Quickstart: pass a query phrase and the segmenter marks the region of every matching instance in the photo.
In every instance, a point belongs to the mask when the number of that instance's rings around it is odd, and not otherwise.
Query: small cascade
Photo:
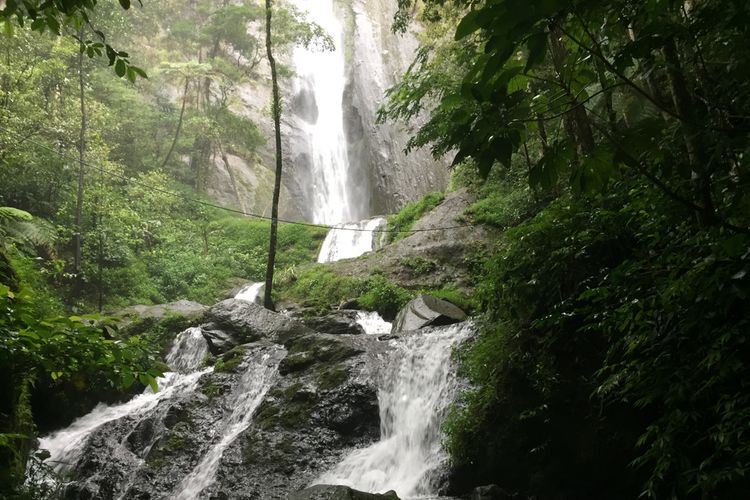
[[[88,414],[77,419],[68,427],[40,439],[39,448],[48,450],[50,454],[48,461],[59,472],[73,468],[81,457],[87,441],[94,431],[107,423],[124,417],[145,415],[161,401],[187,394],[194,391],[201,376],[213,368],[199,369],[202,362],[208,351],[208,345],[199,328],[189,328],[176,337],[173,346],[166,359],[173,370],[157,380],[160,389],[155,394],[149,386],[139,395],[124,403],[117,405],[110,405],[99,404]]]
[[[366,448],[354,451],[333,469],[316,480],[314,484],[343,484],[359,490],[380,493],[395,489],[401,499],[436,495],[438,477],[446,461],[446,455],[441,446],[442,435],[440,429],[448,404],[454,400],[458,386],[450,360],[452,348],[468,337],[472,330],[471,324],[464,323],[429,329],[408,335],[401,339],[380,372],[380,387],[378,396],[381,422],[381,440]]]
[[[318,258],[318,263],[333,262],[340,260],[357,257],[367,252],[377,249],[381,241],[380,237],[387,221],[379,217],[356,222],[335,225],[328,233],[321,248]]]
[[[392,323],[385,321],[378,312],[362,311],[357,311],[356,317],[356,321],[364,330],[366,334],[375,335],[390,334],[392,327]]]
[[[240,290],[234,297],[236,299],[254,303],[261,304],[262,300],[261,293],[264,289],[265,283],[261,282],[256,282],[244,286]]]
[[[198,464],[179,484],[171,498],[175,500],[191,500],[205,497],[200,494],[216,480],[216,475],[223,454],[226,449],[250,424],[255,411],[262,401],[273,382],[278,372],[279,357],[268,353],[263,353],[258,360],[252,359],[238,384],[234,389],[230,401],[230,407],[233,411],[218,425],[221,429],[221,439],[211,447]],[[282,348],[276,348],[279,352]]]

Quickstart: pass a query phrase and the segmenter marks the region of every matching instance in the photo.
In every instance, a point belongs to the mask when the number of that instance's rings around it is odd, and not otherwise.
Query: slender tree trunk
[[[176,130],[169,150],[161,166],[162,169],[164,169],[168,162],[174,150],[179,137],[183,121],[184,114],[186,106],[187,96],[188,98],[189,77],[186,77],[184,87],[183,96],[180,113]]]
[[[277,239],[278,219],[278,209],[282,170],[282,157],[280,123],[281,108],[275,61],[272,50],[271,33],[272,11],[272,0],[265,0],[266,20],[266,49],[271,71],[272,83],[272,113],[274,121],[275,135],[275,149],[276,161],[275,180],[272,203],[270,239],[269,240],[269,250],[266,274],[264,298],[264,306],[268,309],[273,309],[272,296],[272,289]]]
[[[75,234],[74,243],[75,247],[74,252],[74,272],[78,278],[80,276],[82,259],[82,217],[84,189],[86,143],[85,139],[87,127],[87,116],[85,102],[84,69],[83,68],[83,52],[79,52],[78,61],[79,84],[81,117],[79,143],[79,169],[77,195],[75,214]],[[82,30],[80,34],[82,36]]]
[[[689,163],[691,168],[696,202],[703,208],[697,215],[699,222],[704,225],[712,225],[718,221],[713,201],[709,166],[701,139],[701,132],[695,124],[707,111],[698,101],[691,98],[674,40],[670,39],[663,46],[662,52],[665,58],[668,79],[675,109],[678,115],[682,116],[686,121],[681,123]]]
[[[570,92],[568,84],[565,80],[565,64],[567,63],[568,53],[562,41],[563,33],[556,21],[550,25],[550,34],[549,38],[553,64],[557,73],[561,84],[568,94],[571,100],[571,110],[565,114],[564,121],[566,132],[576,144],[580,153],[585,154],[589,153],[594,150],[595,144],[594,139],[587,112],[584,106],[579,103],[575,95]]]

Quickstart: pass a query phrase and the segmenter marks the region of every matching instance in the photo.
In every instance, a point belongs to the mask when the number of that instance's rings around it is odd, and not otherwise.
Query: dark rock
[[[209,351],[214,355],[219,355],[229,350],[238,345],[237,340],[227,333],[220,330],[212,330],[203,328],[202,331],[204,337],[208,343]]]
[[[228,299],[214,305],[206,312],[205,317],[212,325],[236,338],[241,342],[252,342],[264,338],[276,342],[282,343],[300,335],[312,333],[309,328],[292,319],[264,308],[259,305],[245,301],[232,299]]]
[[[345,309],[350,310],[359,308],[359,303],[357,298],[353,298],[345,301],[341,304],[339,308],[341,309]]]
[[[316,485],[300,491],[292,493],[288,496],[288,500],[400,500],[394,491],[390,491],[383,494],[377,494],[358,491],[346,486],[336,485]]]
[[[492,484],[492,485],[479,486],[473,489],[469,498],[471,500],[511,500],[516,498],[516,496],[509,493],[501,488],[497,485]]]
[[[353,310],[342,309],[321,317],[306,318],[302,320],[305,325],[317,331],[330,334],[364,334],[365,332],[362,326],[356,322],[357,315],[357,311]]]
[[[398,314],[396,319],[393,324],[392,333],[416,330],[428,326],[437,326],[446,325],[459,322],[465,320],[467,316],[461,309],[449,302],[426,294],[422,294],[408,303]]]

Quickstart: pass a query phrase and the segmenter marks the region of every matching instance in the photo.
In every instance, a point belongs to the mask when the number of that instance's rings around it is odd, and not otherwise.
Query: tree
[[[282,166],[282,153],[280,123],[281,107],[275,60],[273,55],[272,38],[272,0],[265,0],[266,20],[266,52],[270,67],[272,80],[272,98],[271,109],[274,122],[275,142],[275,157],[276,163],[274,189],[273,193],[268,257],[265,282],[264,305],[267,309],[273,309],[272,293],[278,224],[278,208],[281,184]]]

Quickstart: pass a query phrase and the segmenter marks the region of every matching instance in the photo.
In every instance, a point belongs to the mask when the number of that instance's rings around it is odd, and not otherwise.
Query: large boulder
[[[357,321],[357,310],[339,310],[326,315],[318,317],[304,318],[300,320],[307,326],[317,331],[332,334],[365,334],[363,327]]]
[[[126,318],[134,316],[143,319],[147,318],[162,319],[168,316],[180,316],[192,319],[200,318],[203,313],[209,308],[201,303],[185,300],[179,300],[177,301],[163,304],[149,305],[136,305],[128,307],[116,314]]]
[[[204,330],[221,330],[243,343],[256,341],[265,338],[274,342],[283,343],[292,338],[312,333],[314,331],[295,320],[266,309],[258,304],[236,299],[227,299],[211,307],[205,314],[205,318],[209,323],[204,326]]]
[[[400,500],[395,492],[391,491],[381,494],[377,494],[358,491],[346,486],[338,485],[316,485],[300,491],[292,493],[288,496],[288,500]]]
[[[451,303],[427,294],[422,294],[408,303],[398,314],[393,324],[391,333],[415,330],[428,326],[438,326],[452,324],[465,320],[467,316],[461,309]]]

